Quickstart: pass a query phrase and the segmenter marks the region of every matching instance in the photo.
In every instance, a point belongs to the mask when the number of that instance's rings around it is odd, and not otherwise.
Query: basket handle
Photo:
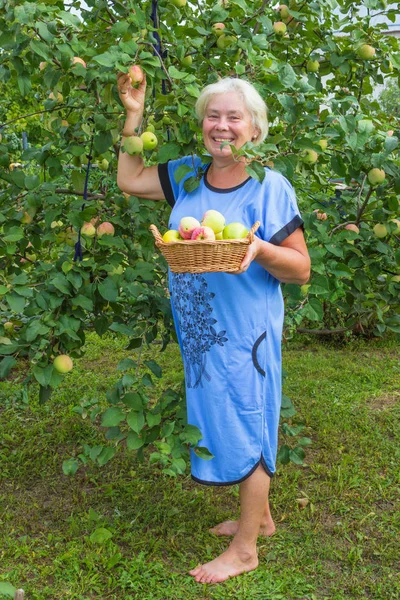
[[[162,237],[157,227],[153,224],[152,223],[149,227],[149,228],[153,235],[155,239],[156,245],[164,243]]]
[[[247,236],[248,239],[250,244],[254,241],[254,234],[258,229],[260,226],[260,222],[258,221],[257,220],[251,228]]]

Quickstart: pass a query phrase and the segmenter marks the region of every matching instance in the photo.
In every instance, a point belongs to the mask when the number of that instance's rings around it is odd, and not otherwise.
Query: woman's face
[[[235,92],[228,92],[213,96],[208,104],[203,121],[203,133],[204,143],[207,150],[214,158],[231,156],[231,150],[229,146],[225,146],[221,151],[220,147],[223,142],[229,142],[237,148],[239,148],[249,141],[256,137],[258,132],[252,122],[251,116],[249,112],[246,108],[243,100],[240,95]]]

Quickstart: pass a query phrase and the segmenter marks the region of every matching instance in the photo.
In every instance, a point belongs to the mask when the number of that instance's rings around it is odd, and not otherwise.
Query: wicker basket
[[[238,239],[208,241],[204,240],[179,240],[167,243],[163,241],[162,237],[155,225],[150,225],[150,229],[154,236],[156,245],[160,250],[167,261],[171,270],[176,273],[188,272],[192,273],[215,272],[235,272],[239,270],[242,261],[246,253],[248,246],[254,241],[254,235],[261,223],[257,221],[250,230],[246,238]]]

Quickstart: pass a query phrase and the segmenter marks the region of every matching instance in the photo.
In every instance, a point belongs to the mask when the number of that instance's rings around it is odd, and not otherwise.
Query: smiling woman
[[[192,478],[199,483],[216,486],[240,484],[241,521],[224,522],[211,531],[218,535],[235,535],[227,550],[214,560],[189,571],[198,583],[216,583],[256,568],[258,564],[256,543],[258,534],[272,535],[275,528],[269,509],[268,498],[269,485],[275,469],[281,396],[281,338],[283,318],[283,302],[279,281],[303,284],[308,280],[310,263],[301,227],[302,223],[293,189],[283,176],[266,168],[262,184],[247,175],[245,161],[233,155],[230,144],[240,149],[246,142],[261,143],[269,131],[266,105],[254,87],[244,80],[226,78],[206,87],[197,99],[196,112],[202,127],[204,144],[213,161],[207,167],[198,156],[189,156],[154,167],[145,168],[141,157],[120,153],[117,183],[123,191],[150,199],[166,199],[172,207],[169,229],[177,231],[180,221],[189,215],[200,221],[205,213],[213,209],[224,215],[228,224],[238,222],[249,230],[256,221],[262,223],[238,271],[233,275],[223,272],[195,274],[169,272],[171,306],[184,365],[188,422],[200,429],[203,438],[198,445],[207,447],[213,458],[205,461],[195,448],[191,450]],[[143,115],[145,80],[136,88],[132,88],[129,78],[121,73],[119,77],[120,98],[128,113],[123,135],[134,135]],[[204,174],[199,186],[193,192],[186,192],[184,184],[190,172],[177,183],[174,174],[181,165],[197,170],[202,167]]]

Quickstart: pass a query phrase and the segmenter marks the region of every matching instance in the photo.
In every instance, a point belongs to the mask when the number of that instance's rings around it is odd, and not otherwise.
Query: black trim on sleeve
[[[279,245],[290,235],[298,228],[301,227],[304,231],[304,223],[300,216],[296,215],[293,219],[276,233],[272,236],[269,242],[275,245]]]
[[[165,197],[169,205],[173,207],[176,201],[174,195],[169,176],[168,163],[158,163],[158,173],[162,189]]]

